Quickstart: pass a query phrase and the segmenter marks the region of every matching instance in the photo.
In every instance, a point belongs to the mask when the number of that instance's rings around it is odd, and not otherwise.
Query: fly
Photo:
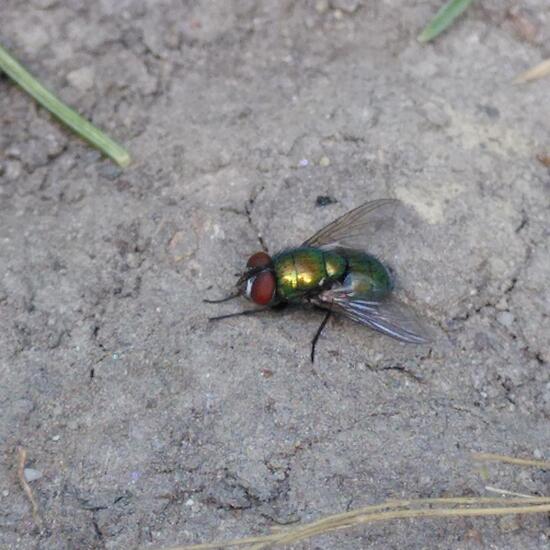
[[[429,341],[427,332],[412,310],[393,295],[394,284],[392,275],[386,266],[376,257],[352,244],[367,231],[373,210],[399,205],[397,199],[381,199],[368,202],[350,211],[327,225],[297,247],[284,250],[272,256],[263,251],[255,253],[248,259],[246,268],[237,281],[235,292],[220,300],[204,300],[208,303],[221,303],[242,295],[260,307],[211,318],[210,322],[242,315],[249,315],[272,309],[278,309],[290,304],[306,305],[310,304],[326,311],[325,316],[311,342],[311,361],[313,362],[317,342],[332,313],[340,314],[374,330],[406,343],[423,344]]]

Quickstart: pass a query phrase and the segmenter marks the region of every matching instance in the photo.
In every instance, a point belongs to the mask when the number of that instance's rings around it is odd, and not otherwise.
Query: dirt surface
[[[488,451],[529,458],[550,458],[550,285],[550,171],[536,156],[550,153],[549,79],[522,86],[512,85],[513,77],[550,55],[550,9],[546,0],[478,2],[451,30],[431,45],[418,45],[415,37],[441,1],[230,2],[0,0],[0,41],[61,97],[130,148],[135,162],[124,173],[57,124],[6,78],[0,76],[0,548],[154,548],[269,532],[270,528],[393,498],[487,494],[486,485],[527,494],[550,494],[550,471],[472,462],[471,451]],[[399,223],[393,239],[372,235],[372,247],[396,270],[400,292],[435,329],[433,346],[406,346],[341,319],[330,322],[319,344],[316,364],[309,362],[309,342],[323,316],[310,310],[237,319],[211,325],[208,315],[237,311],[245,302],[205,306],[200,299],[223,296],[262,237],[271,250],[298,243],[330,220],[368,199],[398,196],[413,214],[410,223]],[[303,548],[548,548],[550,531],[548,516],[385,523],[315,539]],[[28,450],[27,469],[43,523],[38,528],[17,478],[17,446]]]

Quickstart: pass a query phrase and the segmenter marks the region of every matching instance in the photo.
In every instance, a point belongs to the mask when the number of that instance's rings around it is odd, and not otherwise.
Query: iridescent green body
[[[362,251],[345,249],[341,251],[347,262],[347,268],[346,275],[343,282],[344,286],[351,286],[355,294],[357,295],[380,299],[389,293],[393,288],[393,282],[390,274],[386,267],[375,257]]]
[[[357,295],[380,297],[391,291],[393,285],[388,271],[381,262],[374,257],[362,251],[343,248],[338,248],[327,250],[310,247],[302,247],[284,251],[274,256],[273,261],[277,285],[276,290],[278,301],[295,302],[301,301],[308,296],[313,296],[324,290],[331,288],[336,283],[351,287]]]
[[[218,320],[241,315],[250,315],[271,309],[282,309],[286,304],[311,305],[325,310],[325,316],[311,342],[311,358],[313,362],[316,343],[330,316],[334,314],[342,315],[362,325],[403,342],[414,344],[426,344],[431,338],[412,310],[393,295],[393,281],[389,270],[375,257],[355,247],[353,243],[361,243],[372,222],[376,222],[376,232],[388,215],[393,215],[399,201],[392,199],[379,199],[367,202],[351,210],[320,229],[298,247],[285,250],[273,256],[264,251],[259,251],[251,255],[246,262],[246,268],[239,278],[234,292],[219,300],[204,300],[213,303],[221,303],[243,295],[253,303],[261,307],[218,316],[210,319]]]

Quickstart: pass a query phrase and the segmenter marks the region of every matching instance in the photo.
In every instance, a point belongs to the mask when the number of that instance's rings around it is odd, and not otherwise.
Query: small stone
[[[34,403],[32,400],[21,398],[13,402],[10,407],[12,414],[20,421],[26,420],[33,411],[35,407]]]
[[[122,169],[118,166],[112,162],[108,161],[103,163],[99,166],[97,171],[100,176],[106,179],[110,180],[114,180],[118,178],[122,173]]]
[[[516,516],[506,516],[501,518],[499,522],[500,531],[504,533],[510,533],[519,530],[521,526],[519,518]]]
[[[515,6],[509,10],[509,19],[511,22],[514,29],[519,36],[519,37],[528,42],[536,43],[540,30],[540,26],[539,21],[532,17],[528,10],[517,6]]]
[[[469,541],[477,543],[477,544],[481,545],[483,544],[483,540],[480,531],[474,528],[472,528],[467,531],[465,535],[465,539]]]
[[[30,138],[21,147],[21,159],[28,170],[32,172],[38,167],[44,166],[48,163],[49,159],[48,147],[44,141],[44,140],[37,138]]]
[[[262,369],[261,372],[262,377],[265,378],[271,378],[273,375],[273,371],[272,371],[269,369]]]
[[[55,435],[51,438],[52,440],[52,441],[56,442],[60,440],[61,436],[59,435]]]
[[[4,497],[8,497],[9,495],[9,490],[4,490],[2,493],[2,494]]]
[[[31,468],[25,468],[24,471],[24,475],[25,479],[27,482],[31,482],[37,480],[41,478],[43,474],[39,471],[35,469]]]
[[[8,158],[12,158],[19,159],[21,158],[21,148],[16,145],[13,144],[6,148],[5,153]]]
[[[315,5],[316,10],[319,14],[323,14],[327,12],[329,8],[329,4],[328,0],[318,0]]]
[[[362,4],[362,0],[330,0],[330,5],[333,9],[337,10],[341,10],[341,12],[350,13],[354,13]]]
[[[510,328],[514,322],[515,318],[513,314],[511,312],[507,311],[503,311],[498,313],[496,317],[498,322],[502,325],[508,328]]]
[[[21,174],[22,168],[22,163],[17,160],[7,160],[4,165],[4,175],[7,180],[14,180],[18,178]]]
[[[169,49],[173,50],[179,47],[181,41],[181,37],[179,31],[176,27],[174,27],[167,29],[167,32],[165,33],[163,41],[165,46]]]
[[[301,167],[307,167],[309,163],[310,162],[306,159],[301,159],[298,164]]]
[[[171,237],[167,245],[166,250],[168,254],[175,263],[178,263],[191,257],[196,250],[198,245],[195,234],[191,231],[176,231]],[[219,231],[223,231],[220,227]],[[216,228],[214,228],[215,232]]]
[[[40,9],[47,9],[53,7],[60,2],[58,1],[60,0],[32,0],[32,5]]]
[[[97,75],[95,82],[98,94],[105,93],[113,89],[127,89],[130,85],[132,89],[148,96],[157,90],[157,77],[149,73],[142,57],[139,57],[131,51],[127,49],[120,49],[114,54],[107,54],[99,61],[96,67]],[[141,34],[137,42],[142,43]]]
[[[337,200],[327,195],[321,195],[316,197],[316,206],[321,207],[323,207],[337,202]]]
[[[272,159],[268,158],[264,158],[259,161],[257,167],[258,171],[265,173],[268,172],[273,169],[274,164]]]
[[[92,67],[82,67],[72,71],[67,74],[67,80],[71,86],[82,92],[85,92],[93,87],[95,78],[94,71]]]
[[[64,149],[67,142],[66,136],[58,130],[56,126],[50,122],[40,118],[35,118],[29,125],[29,133],[35,138],[44,143],[46,152],[49,158],[58,156]]]
[[[46,29],[40,25],[29,25],[26,32],[21,36],[27,51],[32,54],[40,54],[50,42],[50,37]]]
[[[330,165],[330,159],[326,156],[322,156],[319,162],[319,165],[322,167],[326,167]]]
[[[490,118],[493,119],[497,119],[500,117],[500,113],[499,109],[491,105],[478,105],[478,108]]]
[[[137,482],[140,479],[141,475],[142,474],[138,471],[133,471],[130,476],[133,483]]]
[[[228,150],[224,149],[222,149],[217,153],[216,163],[219,169],[223,168],[227,166],[231,163],[232,158],[231,154]]]
[[[437,127],[447,127],[450,123],[450,118],[448,114],[443,111],[440,107],[433,103],[427,103],[423,108],[424,114],[427,120],[432,124]]]

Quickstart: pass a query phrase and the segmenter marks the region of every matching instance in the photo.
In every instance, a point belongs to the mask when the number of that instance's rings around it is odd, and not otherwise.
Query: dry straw
[[[38,505],[31,488],[25,477],[25,466],[27,458],[27,450],[20,446],[17,450],[18,457],[17,462],[17,474],[19,482],[26,496],[31,504],[32,510],[33,518],[37,526],[41,526],[42,522],[38,509]]]
[[[538,514],[550,512],[550,497],[530,496],[503,496],[499,497],[460,497],[393,500],[380,504],[363,507],[348,512],[331,515],[309,523],[279,530],[271,534],[217,542],[174,547],[169,550],[201,550],[236,547],[246,547],[252,550],[280,547],[339,530],[346,529],[381,521],[404,519],[500,516],[516,514]],[[524,459],[489,453],[477,453],[472,455],[473,460],[499,462],[522,466],[550,469],[550,461]],[[515,493],[490,488],[504,495],[514,495]]]

